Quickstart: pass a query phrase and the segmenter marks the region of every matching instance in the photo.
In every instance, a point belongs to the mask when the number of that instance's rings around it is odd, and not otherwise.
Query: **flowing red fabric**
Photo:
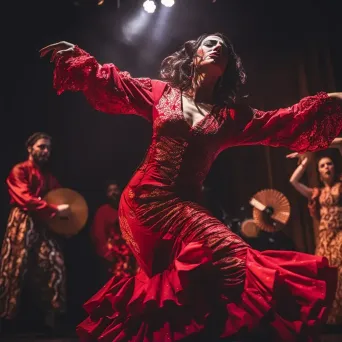
[[[239,339],[256,332],[267,333],[268,341],[314,341],[320,323],[325,322],[336,288],[336,269],[330,268],[325,258],[293,252],[257,252],[199,205],[202,184],[218,154],[226,148],[241,145],[253,145],[284,146],[297,151],[313,151],[326,148],[342,129],[341,109],[338,102],[322,93],[302,99],[299,103],[287,108],[264,112],[246,106],[216,107],[194,126],[189,125],[182,114],[182,92],[161,81],[133,78],[112,64],[99,65],[94,57],[77,47],[73,53],[57,58],[53,84],[59,94],[67,90],[83,92],[88,102],[97,110],[113,114],[119,113],[139,115],[153,124],[152,141],[145,159],[122,194],[119,209],[120,228],[140,267],[140,272],[134,277],[122,279],[113,278],[92,298],[84,305],[89,317],[76,328],[81,341],[113,342],[118,341],[213,341],[226,338]]]

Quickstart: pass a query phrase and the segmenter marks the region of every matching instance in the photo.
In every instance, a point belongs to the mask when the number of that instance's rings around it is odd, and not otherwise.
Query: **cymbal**
[[[250,202],[253,206],[253,216],[255,223],[259,226],[261,230],[268,232],[275,232],[281,230],[287,223],[290,217],[291,208],[288,199],[282,193],[277,190],[273,189],[265,189],[260,191],[254,195]],[[270,214],[267,214],[267,210],[271,210]]]
[[[82,195],[75,191],[67,188],[60,188],[51,191],[46,195],[44,199],[47,203],[55,205],[66,204],[70,205],[70,214],[68,218],[55,217],[48,222],[49,228],[56,233],[64,236],[69,237],[73,236],[77,234],[82,230],[86,223],[88,218],[88,207],[86,202]]]
[[[254,238],[258,237],[259,233],[260,233],[260,229],[256,224],[253,219],[247,219],[243,221],[240,228],[241,232],[245,237],[250,238]]]

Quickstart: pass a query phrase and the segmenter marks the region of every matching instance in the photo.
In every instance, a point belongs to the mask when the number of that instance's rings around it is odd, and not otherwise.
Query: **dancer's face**
[[[205,73],[212,76],[220,77],[224,72],[227,66],[228,62],[228,48],[226,44],[223,39],[214,35],[212,35],[207,37],[203,40],[196,53],[194,60],[195,69],[197,73]]]
[[[29,155],[37,164],[42,165],[46,163],[49,159],[51,152],[51,142],[49,139],[41,138],[36,141],[34,145],[28,148]]]
[[[324,157],[320,159],[318,163],[318,170],[322,181],[330,181],[334,179],[335,175],[335,169],[333,161],[329,158],[328,157]]]

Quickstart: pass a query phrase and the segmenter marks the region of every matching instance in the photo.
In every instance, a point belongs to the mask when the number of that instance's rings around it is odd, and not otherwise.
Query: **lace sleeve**
[[[299,103],[287,108],[270,111],[262,111],[248,107],[238,108],[232,111],[233,126],[227,139],[227,145],[231,146],[242,145],[255,145],[260,144],[275,147],[285,147],[300,152],[321,150],[327,148],[335,137],[338,136],[342,128],[342,117],[341,107],[339,101],[329,97],[326,93],[322,92],[314,96],[309,96],[302,99]]]
[[[56,60],[54,74],[54,87],[59,95],[66,91],[82,91],[88,101],[95,109],[106,113],[115,114],[133,114],[141,116],[152,122],[152,112],[153,104],[152,83],[151,79],[145,78],[132,78],[128,72],[122,72],[114,64],[108,64],[100,65],[93,56],[76,46],[74,52],[60,56]]]

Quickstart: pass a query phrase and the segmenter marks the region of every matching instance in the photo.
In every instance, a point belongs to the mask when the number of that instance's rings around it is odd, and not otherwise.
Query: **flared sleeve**
[[[54,87],[59,95],[66,91],[78,91],[83,92],[87,100],[93,108],[99,111],[111,114],[132,114],[141,116],[151,122],[152,118],[153,101],[152,80],[148,78],[133,78],[128,72],[120,71],[118,67],[113,64],[99,64],[95,58],[77,46],[72,53],[66,53],[56,58],[53,81]]]
[[[239,106],[230,111],[231,121],[228,126],[229,133],[226,134],[226,143],[227,147],[231,146],[248,145],[265,145],[275,147],[285,147],[298,152],[315,151],[328,148],[334,138],[340,134],[342,127],[342,117],[341,104],[339,100],[328,96],[327,93],[321,92],[316,95],[305,97],[296,104],[286,108],[268,111],[263,111],[246,106]]]

